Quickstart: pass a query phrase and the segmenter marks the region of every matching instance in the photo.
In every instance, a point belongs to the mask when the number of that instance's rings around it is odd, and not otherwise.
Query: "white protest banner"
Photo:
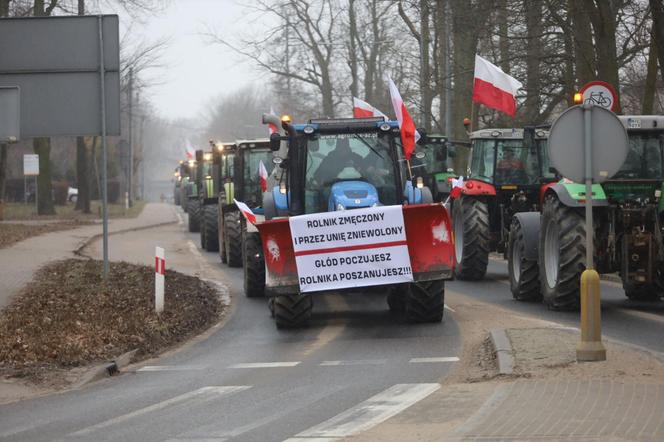
[[[405,233],[402,206],[384,206],[378,207],[304,215],[289,218],[290,228],[294,248],[300,291],[309,292],[396,283],[411,282],[413,278]]]

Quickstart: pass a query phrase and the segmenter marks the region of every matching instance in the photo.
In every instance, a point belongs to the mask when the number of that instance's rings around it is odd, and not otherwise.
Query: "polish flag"
[[[257,220],[255,215],[251,210],[245,203],[237,201],[235,198],[234,201],[238,208],[244,216],[250,223],[255,224]]]
[[[266,192],[267,190],[267,183],[268,173],[262,160],[260,160],[259,167],[259,171],[260,185],[262,192]]]
[[[269,135],[272,135],[273,133],[277,133],[279,132],[278,129],[273,123],[269,123],[268,125]],[[270,113],[274,115],[276,115],[272,107],[270,109]]]
[[[452,189],[449,196],[452,199],[458,199],[461,194],[464,184],[464,179],[462,175],[459,179],[453,179],[451,183],[452,185]]]
[[[401,133],[404,155],[407,160],[410,160],[413,151],[414,151],[416,142],[420,139],[420,135],[417,131],[414,122],[407,109],[396,86],[390,77],[387,77],[391,99],[394,111],[396,115]]]
[[[368,103],[353,96],[353,118],[378,117],[382,117],[386,120],[390,119],[383,113]]]
[[[516,92],[522,87],[522,83],[505,73],[498,67],[476,54],[475,60],[474,83],[472,101],[476,102],[514,117],[516,113]]]

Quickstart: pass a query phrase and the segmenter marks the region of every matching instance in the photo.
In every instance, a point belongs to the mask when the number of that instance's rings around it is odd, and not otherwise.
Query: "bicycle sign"
[[[583,99],[583,103],[589,103],[613,111],[615,111],[617,103],[617,95],[614,88],[608,83],[601,81],[591,81],[583,86],[580,91]]]

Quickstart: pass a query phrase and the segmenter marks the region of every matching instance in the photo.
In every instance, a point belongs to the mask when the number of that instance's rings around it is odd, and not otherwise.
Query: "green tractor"
[[[234,201],[236,199],[245,203],[257,214],[261,214],[262,194],[259,173],[259,168],[261,161],[266,168],[272,165],[272,156],[268,139],[258,139],[256,140],[240,140],[231,145],[226,145],[225,150],[230,153],[223,156],[219,172],[219,182],[223,183],[223,187],[220,187],[217,218],[219,235],[218,244],[221,260],[231,267],[243,267],[243,254],[245,225],[241,214]]]
[[[462,280],[480,280],[486,275],[489,253],[493,251],[505,254],[508,243],[510,223],[513,215],[518,212],[539,212],[542,193],[551,183],[557,181],[555,174],[549,171],[549,163],[546,148],[548,131],[530,127],[523,129],[483,129],[470,133],[472,149],[468,175],[461,190],[461,196],[452,202],[452,213],[455,241],[455,277]]]
[[[173,201],[176,206],[183,206],[182,197],[184,191],[183,186],[184,178],[188,176],[188,164],[181,160],[180,160],[178,165],[174,171],[174,188]]]
[[[596,270],[600,273],[619,272],[626,295],[631,300],[652,301],[659,300],[664,293],[664,201],[661,196],[664,191],[664,116],[620,116],[629,136],[629,154],[621,169],[607,182],[593,186],[593,205],[595,253],[594,260]],[[549,308],[560,310],[578,309],[579,305],[580,275],[585,269],[585,186],[565,180],[544,189],[541,215],[533,213],[518,213],[511,224],[508,263],[512,293],[519,300],[543,300]]]
[[[412,160],[411,170],[415,173],[422,177],[425,186],[431,189],[432,197],[435,202],[441,202],[446,200],[451,190],[451,180],[457,177],[455,171],[454,162],[457,158],[463,156],[458,154],[462,149],[469,149],[469,143],[450,141],[443,135],[434,134],[428,135],[423,130],[419,129],[421,137],[417,144]]]
[[[202,171],[198,164],[202,162],[203,154],[203,150],[197,150],[195,154],[195,159],[188,161],[188,165],[189,173],[185,180],[184,187],[184,207],[185,211],[188,215],[188,228],[189,232],[200,232],[200,216],[201,218],[199,199],[198,195],[199,191],[199,178]]]
[[[217,211],[218,193],[218,180],[214,179],[215,173],[218,168],[218,161],[215,160],[215,146],[213,142],[209,142],[212,146],[212,150],[204,153],[198,167],[201,172],[197,174],[198,192],[198,198],[200,218],[200,241],[202,249],[212,252],[218,251]]]

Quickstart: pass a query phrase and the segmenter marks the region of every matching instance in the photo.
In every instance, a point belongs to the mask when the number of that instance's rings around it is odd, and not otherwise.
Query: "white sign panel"
[[[25,176],[39,176],[39,155],[35,154],[25,154],[23,163],[24,173]]]
[[[582,94],[583,102],[604,108],[612,111],[616,111],[616,106],[617,96],[612,86],[608,83],[601,81],[591,81],[581,88],[580,93]]]
[[[413,278],[405,233],[402,206],[385,206],[379,207],[296,216],[289,219],[291,233],[296,260],[300,290],[304,292],[310,292],[396,283],[412,282]]]

